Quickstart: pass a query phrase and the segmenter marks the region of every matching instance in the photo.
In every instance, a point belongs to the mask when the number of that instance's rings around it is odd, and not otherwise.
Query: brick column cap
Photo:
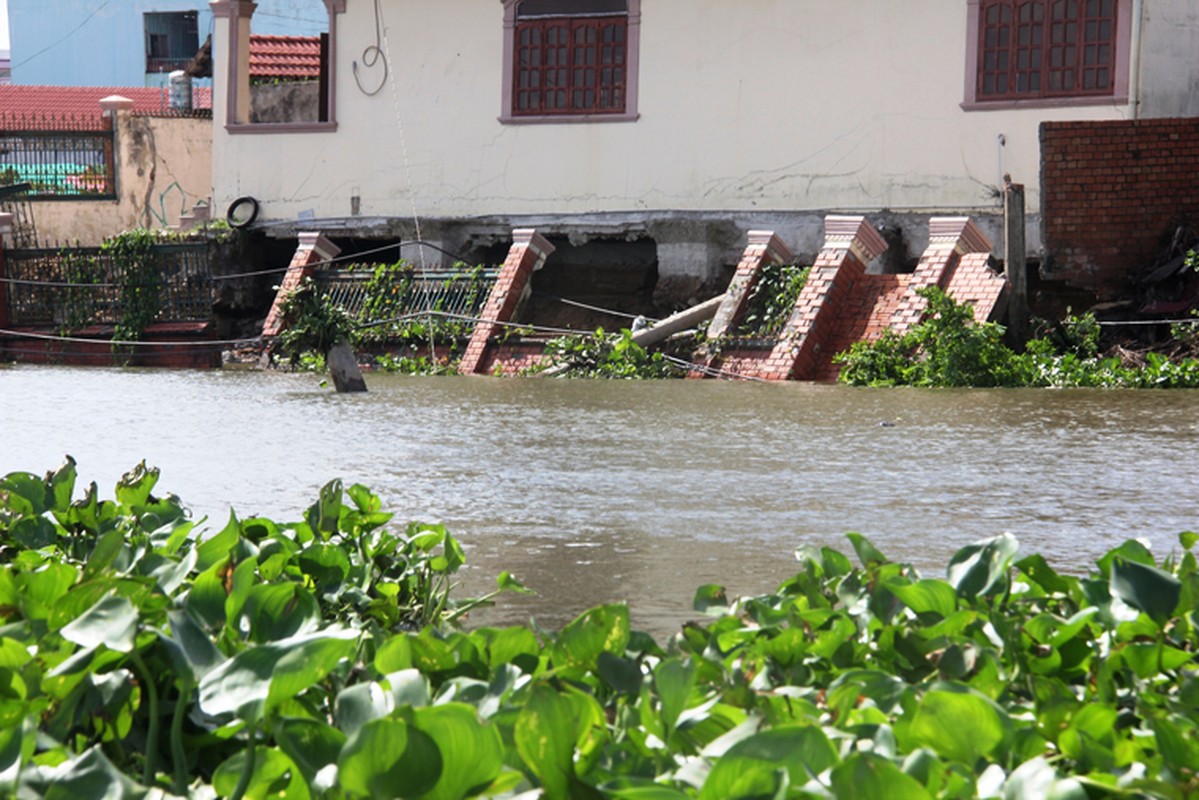
[[[12,228],[13,214],[9,213],[0,213],[0,235],[11,233]]]
[[[321,261],[326,261],[333,259],[341,252],[340,248],[329,240],[323,233],[315,232],[301,232],[297,234],[298,244],[297,250],[313,250]]]
[[[535,251],[543,260],[553,253],[557,248],[553,245],[533,228],[519,228],[512,231],[514,245],[524,245]]]
[[[776,263],[786,263],[793,261],[795,257],[793,253],[774,231],[752,230],[748,232],[747,245],[765,245],[767,256]]]
[[[825,219],[825,237],[824,248],[845,248],[851,250],[863,264],[867,264],[888,248],[887,243],[873,226],[869,224],[864,216],[829,215]]]
[[[969,217],[934,217],[929,220],[929,239],[930,247],[953,247],[959,254],[991,252],[993,244]]]

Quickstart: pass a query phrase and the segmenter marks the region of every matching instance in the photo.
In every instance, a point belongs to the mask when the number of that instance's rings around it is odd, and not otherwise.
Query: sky
[[[5,50],[10,49],[8,26],[8,19],[7,0],[0,0],[0,50]]]

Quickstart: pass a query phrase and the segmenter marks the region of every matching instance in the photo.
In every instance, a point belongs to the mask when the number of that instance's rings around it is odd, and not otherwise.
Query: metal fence
[[[134,284],[134,276],[145,271],[125,269],[100,248],[40,249],[5,250],[6,282],[8,302],[8,321],[11,326],[53,326],[63,330],[76,330],[91,325],[117,324],[121,320],[125,299],[130,292],[149,289],[157,292],[160,308],[155,322],[184,322],[210,319],[212,312],[212,284],[207,245],[203,243],[155,245],[149,258],[157,279],[149,284]]]
[[[93,120],[0,115],[0,186],[24,183],[31,185],[27,196],[37,199],[114,199],[116,195],[114,147],[114,134],[108,121],[100,128]]]
[[[363,324],[383,326],[423,312],[437,312],[444,315],[473,318],[480,312],[499,273],[498,269],[474,268],[430,270],[385,268],[381,273],[375,267],[357,265],[346,269],[317,271],[314,278],[321,292]]]

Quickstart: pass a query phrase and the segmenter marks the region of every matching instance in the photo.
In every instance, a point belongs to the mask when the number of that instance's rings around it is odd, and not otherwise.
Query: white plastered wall
[[[456,218],[486,215],[831,210],[996,211],[994,191],[1006,173],[1027,186],[1029,211],[1039,207],[1039,123],[1043,120],[1131,118],[1134,104],[969,112],[962,109],[967,30],[967,0],[894,3],[862,0],[642,0],[639,121],[628,123],[509,125],[500,124],[503,16],[501,0],[381,0],[391,81],[370,97],[356,85],[352,62],[365,89],[377,87],[379,71],[363,67],[364,49],[375,42],[374,3],[351,0],[337,22],[336,132],[228,135],[223,131],[222,60],[218,51],[214,178],[217,211],[242,194],[259,199],[265,220],[346,217],[357,194],[362,216]],[[1171,113],[1199,114],[1181,53],[1164,46],[1180,24],[1197,25],[1199,10],[1190,0],[1137,0],[1141,45],[1137,86],[1153,86],[1153,97],[1188,96],[1182,103],[1156,102]],[[217,20],[217,42],[228,20]]]

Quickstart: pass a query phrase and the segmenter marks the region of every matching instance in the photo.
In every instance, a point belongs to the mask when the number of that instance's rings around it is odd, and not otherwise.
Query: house
[[[586,282],[596,295],[652,284],[655,303],[678,306],[726,282],[750,229],[773,231],[802,258],[819,250],[822,217],[829,212],[868,213],[890,244],[884,272],[908,269],[927,243],[927,218],[940,214],[970,214],[993,242],[1000,242],[1000,190],[1006,174],[1027,188],[1028,250],[1040,249],[1040,123],[1198,116],[1199,5],[1190,0],[937,0],[916,4],[853,0],[460,0],[309,1],[303,7],[326,22],[321,95],[317,111],[263,123],[251,116],[249,37],[267,23],[261,2],[212,0],[214,65],[214,205],[221,210],[240,198],[253,198],[259,231],[280,238],[311,229],[343,242],[421,238],[449,252],[479,259],[504,251],[514,227],[533,228],[559,245],[549,264],[562,287]],[[442,258],[432,250],[412,251],[422,258]]]
[[[0,186],[23,183],[32,185],[29,197],[39,239],[46,244],[76,242],[94,246],[113,234],[134,227],[174,227],[198,203],[207,203],[211,190],[211,88],[194,88],[191,113],[172,110],[166,88],[126,87],[80,87],[5,85],[0,86]]]
[[[98,0],[8,0],[14,83],[31,85],[90,86],[163,86],[169,73],[187,66],[214,28],[211,13],[206,0],[123,0],[105,3]],[[257,5],[259,33],[299,36],[318,35],[324,22],[322,13],[313,13],[304,0],[262,0]]]

